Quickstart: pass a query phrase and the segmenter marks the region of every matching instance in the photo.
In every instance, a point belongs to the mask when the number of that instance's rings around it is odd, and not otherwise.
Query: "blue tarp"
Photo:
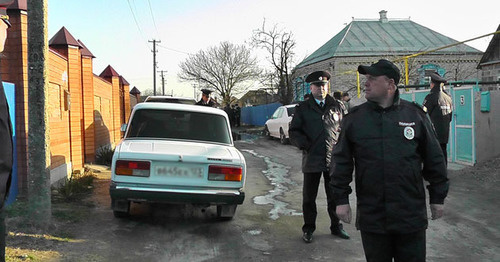
[[[281,103],[271,103],[273,104],[259,105],[260,106],[243,107],[241,111],[241,123],[243,124],[257,126],[264,126],[266,121],[270,118],[276,109],[282,105]]]
[[[9,112],[13,131],[13,144],[14,152],[13,159],[14,163],[13,164],[12,177],[10,189],[9,194],[7,198],[6,205],[11,204],[15,199],[18,193],[17,165],[17,160],[16,139],[15,118],[15,85],[11,83],[3,82],[3,85],[9,108]]]

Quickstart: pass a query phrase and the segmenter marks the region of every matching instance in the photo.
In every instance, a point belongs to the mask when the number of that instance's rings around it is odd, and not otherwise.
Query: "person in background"
[[[447,145],[449,138],[450,123],[452,119],[452,99],[444,90],[444,85],[448,82],[438,74],[434,72],[430,74],[431,80],[430,86],[431,88],[430,92],[425,98],[423,104],[423,108],[429,115],[432,122],[446,162],[447,162]]]
[[[316,228],[316,220],[317,214],[316,199],[321,178],[323,176],[327,200],[327,208],[331,223],[330,228],[331,234],[335,235],[341,238],[348,239],[349,235],[343,230],[343,226],[339,221],[335,213],[335,204],[329,184],[330,178],[328,173],[332,150],[336,144],[340,130],[340,123],[345,113],[345,108],[341,102],[328,95],[329,85],[330,73],[325,71],[317,71],[312,73],[306,78],[306,82],[310,83],[311,93],[308,100],[300,102],[296,107],[289,130],[291,143],[302,150],[302,172],[304,173],[303,188],[303,214],[304,224],[302,228],[303,234],[303,241],[307,243],[311,243],[313,239],[313,233]]]
[[[201,89],[202,93],[202,98],[195,104],[198,105],[207,106],[211,107],[215,107],[215,104],[210,97],[210,94],[214,91],[206,89]]]
[[[350,99],[351,100],[350,96],[348,92],[344,92],[342,95],[342,100],[348,112],[349,110],[350,112],[351,107],[351,103]]]
[[[8,195],[12,176],[13,158],[13,152],[12,129],[8,106],[2,82],[0,76],[0,155],[0,261],[5,261],[6,232],[5,221],[5,202]],[[2,20],[0,23],[0,52],[3,52],[7,35],[7,30],[11,25],[7,14],[6,9],[14,0],[4,1],[6,0],[0,0],[0,19]]]
[[[338,217],[345,223],[351,223],[351,211],[349,200],[354,171],[357,201],[356,227],[361,233],[362,242],[367,261],[385,261],[410,262],[426,260],[426,229],[428,225],[424,180],[429,182],[428,189],[432,219],[439,219],[443,214],[443,204],[448,192],[449,187],[445,162],[440,146],[429,118],[419,105],[400,99],[397,85],[400,79],[400,71],[392,62],[382,59],[370,66],[359,65],[358,72],[366,76],[365,95],[367,102],[355,107],[344,117],[338,142],[332,153],[331,182]]]

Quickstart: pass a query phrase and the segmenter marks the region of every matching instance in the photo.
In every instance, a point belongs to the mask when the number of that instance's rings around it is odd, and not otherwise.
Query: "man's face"
[[[311,93],[314,97],[316,99],[320,100],[324,100],[326,96],[328,93],[328,84],[326,83],[314,83],[310,85]]]
[[[5,22],[0,20],[0,52],[3,52],[5,44],[5,42],[7,38],[7,32],[8,26]]]
[[[382,76],[378,76],[366,75],[365,90],[365,98],[370,101],[379,102],[383,101],[391,95],[392,85],[394,84],[394,80],[387,77],[383,75]]]
[[[209,100],[209,95],[203,94],[202,93],[202,98],[204,102],[208,102]]]

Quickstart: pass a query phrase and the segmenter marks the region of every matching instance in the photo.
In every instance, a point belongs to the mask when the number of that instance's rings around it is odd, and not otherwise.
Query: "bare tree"
[[[266,28],[265,19],[261,29],[254,30],[251,41],[254,46],[266,50],[269,55],[268,59],[274,68],[278,81],[278,94],[280,98],[280,102],[285,105],[290,103],[293,99],[293,86],[290,77],[294,54],[294,49],[296,44],[292,32],[286,32],[275,25],[270,29]]]
[[[213,88],[222,98],[223,104],[229,104],[231,101],[231,96],[245,88],[244,84],[252,80],[256,80],[259,76],[261,72],[257,65],[257,59],[251,55],[250,49],[242,45],[237,45],[227,42],[222,42],[219,46],[211,47],[206,50],[199,51],[197,54],[191,56],[180,64],[181,72],[177,75],[181,80],[198,83],[202,86]]]

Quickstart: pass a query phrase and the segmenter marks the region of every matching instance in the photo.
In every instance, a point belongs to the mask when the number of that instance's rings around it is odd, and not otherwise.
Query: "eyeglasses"
[[[9,20],[9,16],[7,15],[0,15],[0,19],[4,21],[8,26],[9,27],[11,27],[11,24]]]

